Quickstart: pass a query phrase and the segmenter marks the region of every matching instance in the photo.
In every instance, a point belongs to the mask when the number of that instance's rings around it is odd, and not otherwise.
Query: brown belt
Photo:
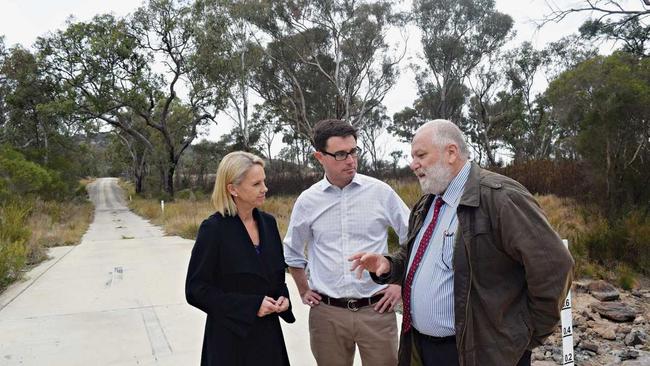
[[[358,311],[359,309],[363,307],[372,305],[378,302],[383,296],[383,294],[376,295],[368,298],[362,298],[358,299],[352,298],[333,298],[326,295],[321,295],[321,302],[332,306],[344,308],[354,312]]]

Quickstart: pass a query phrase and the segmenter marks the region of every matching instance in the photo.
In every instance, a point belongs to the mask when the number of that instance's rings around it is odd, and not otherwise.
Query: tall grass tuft
[[[617,282],[620,287],[625,290],[631,290],[637,286],[637,281],[635,273],[629,265],[623,264],[619,264],[616,270],[616,276]]]
[[[44,201],[36,199],[17,202],[10,202],[0,206],[0,290],[19,278],[25,266],[36,264],[47,258],[46,249],[50,247],[64,245],[78,244],[93,218],[93,206],[88,202],[79,203],[73,200],[68,202]]]
[[[162,226],[167,235],[177,235],[189,239],[195,239],[198,229],[202,221],[215,212],[209,200],[204,200],[200,201],[184,199],[177,199],[172,202],[165,202],[165,210],[163,214],[159,200],[136,198],[129,203],[129,207],[136,213],[148,219],[154,224]]]
[[[412,208],[422,195],[422,193],[419,182],[414,179],[404,179],[400,180],[392,180],[387,183],[396,191],[396,193],[399,195],[409,208]]]
[[[12,202],[0,207],[0,290],[7,286],[11,282],[19,278],[21,270],[25,264],[27,259],[27,250],[26,243],[31,233],[25,224],[31,209],[30,205],[25,203]]]
[[[28,264],[34,264],[46,259],[46,249],[52,247],[68,245],[73,245],[79,243],[83,235],[87,230],[93,218],[94,209],[92,204],[88,202],[79,203],[73,202],[66,202],[46,201],[36,200],[33,204],[34,210],[27,220],[27,224],[31,229],[32,234],[27,242],[28,254]]]
[[[162,226],[167,235],[177,235],[187,239],[195,239],[200,225],[202,221],[215,212],[209,199],[198,200],[186,199],[177,199],[172,202],[166,202],[164,214],[163,214],[159,200],[136,198],[130,202],[129,206],[136,213],[148,219],[154,224]],[[280,232],[283,237],[286,232],[291,211],[296,197],[291,196],[285,197],[274,196],[268,198],[261,209],[273,215],[277,220]]]

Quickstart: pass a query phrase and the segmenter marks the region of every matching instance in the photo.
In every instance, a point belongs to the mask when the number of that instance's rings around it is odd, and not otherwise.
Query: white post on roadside
[[[162,200],[160,201],[162,214],[164,215],[164,213],[165,205],[164,200]]]
[[[571,292],[570,288],[563,305],[561,312],[562,343],[563,349],[563,365],[574,365],[573,331],[572,326],[572,313]],[[564,245],[568,248],[568,240],[564,239],[563,240]]]

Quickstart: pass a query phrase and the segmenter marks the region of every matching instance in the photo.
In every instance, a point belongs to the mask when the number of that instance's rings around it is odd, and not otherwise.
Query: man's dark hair
[[[342,120],[334,119],[325,119],[327,120],[322,120],[316,123],[313,129],[313,142],[314,148],[318,151],[325,151],[327,140],[331,137],[342,137],[353,136],[357,141],[357,130],[350,124]]]

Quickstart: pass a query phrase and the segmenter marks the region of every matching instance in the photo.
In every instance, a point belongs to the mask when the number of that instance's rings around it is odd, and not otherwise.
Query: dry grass
[[[138,198],[129,203],[129,207],[142,216],[161,226],[168,235],[178,235],[184,238],[191,239],[195,238],[202,221],[214,212],[209,199],[199,200],[192,200],[178,199],[173,202],[165,203],[165,213],[163,217],[159,201],[151,199],[142,199]],[[546,213],[552,226],[557,230],[561,237],[569,240],[570,245],[575,242],[591,227],[584,217],[583,209],[571,199],[559,198],[553,195],[537,196],[536,198]],[[288,226],[292,208],[297,196],[270,196],[261,208],[274,216],[278,223],[280,234],[283,238]],[[420,186],[418,181],[409,180],[405,181],[394,181],[388,182],[410,208],[421,196]],[[130,185],[122,183],[122,187],[128,192]],[[580,262],[578,266],[585,266]],[[397,241],[396,237],[390,240]]]
[[[84,187],[85,187],[89,184],[94,182],[97,179],[94,177],[87,177],[82,179],[78,182]]]
[[[151,199],[142,199],[138,198],[129,203],[129,207],[138,214],[150,220],[154,224],[162,226],[167,235],[177,235],[189,239],[194,239],[203,220],[215,212],[209,199],[201,200],[190,200],[178,199],[173,202],[165,203],[164,215],[159,201]],[[292,206],[296,198],[294,195],[287,197],[269,197],[261,209],[271,214],[276,218],[282,237],[286,231]]]
[[[568,239],[570,245],[586,232],[590,227],[585,218],[584,209],[573,200],[568,198],[560,198],[554,195],[546,195],[542,196],[536,195],[536,199],[546,214],[551,225],[563,239]]]
[[[155,224],[162,226],[168,235],[177,235],[194,240],[201,222],[215,211],[208,199],[196,200],[177,199],[173,202],[165,203],[165,212],[163,217],[160,202],[156,200],[139,198],[132,201],[129,206],[138,214],[147,218]],[[561,237],[573,240],[588,228],[579,206],[572,200],[549,195],[547,196],[537,196],[536,198],[548,216],[552,226],[559,232]],[[267,199],[262,208],[276,218],[282,237],[286,232],[292,208],[297,196],[272,196]],[[408,181],[393,181],[389,183],[410,208],[421,197],[419,182],[410,180]],[[122,185],[124,189],[129,189],[128,183]]]
[[[135,190],[135,186],[132,182],[123,180],[121,177],[119,180],[118,178],[118,184],[122,189],[124,193],[126,201],[127,200],[129,200],[129,197],[134,198],[132,197],[136,197]]]
[[[47,258],[47,248],[62,245],[73,245],[79,243],[93,218],[94,207],[90,202],[79,203],[74,201],[64,202],[45,201],[37,200],[23,200],[0,207],[0,292],[7,286],[21,277],[25,268],[39,263]]]
[[[94,209],[92,203],[88,202],[81,203],[67,202],[47,202],[39,200],[35,202],[32,212],[27,221],[27,225],[32,234],[26,244],[30,254],[28,258],[28,263],[37,263],[44,259],[46,255],[46,248],[58,246],[79,244],[81,238],[88,228],[93,219]]]
[[[409,179],[405,180],[392,180],[387,182],[398,194],[407,205],[411,209],[414,205],[422,195],[422,193],[419,182],[414,179]]]
[[[266,200],[266,201],[261,209],[271,214],[275,217],[278,224],[280,234],[283,238],[286,233],[292,209],[296,199],[297,199],[297,196],[273,196]]]

